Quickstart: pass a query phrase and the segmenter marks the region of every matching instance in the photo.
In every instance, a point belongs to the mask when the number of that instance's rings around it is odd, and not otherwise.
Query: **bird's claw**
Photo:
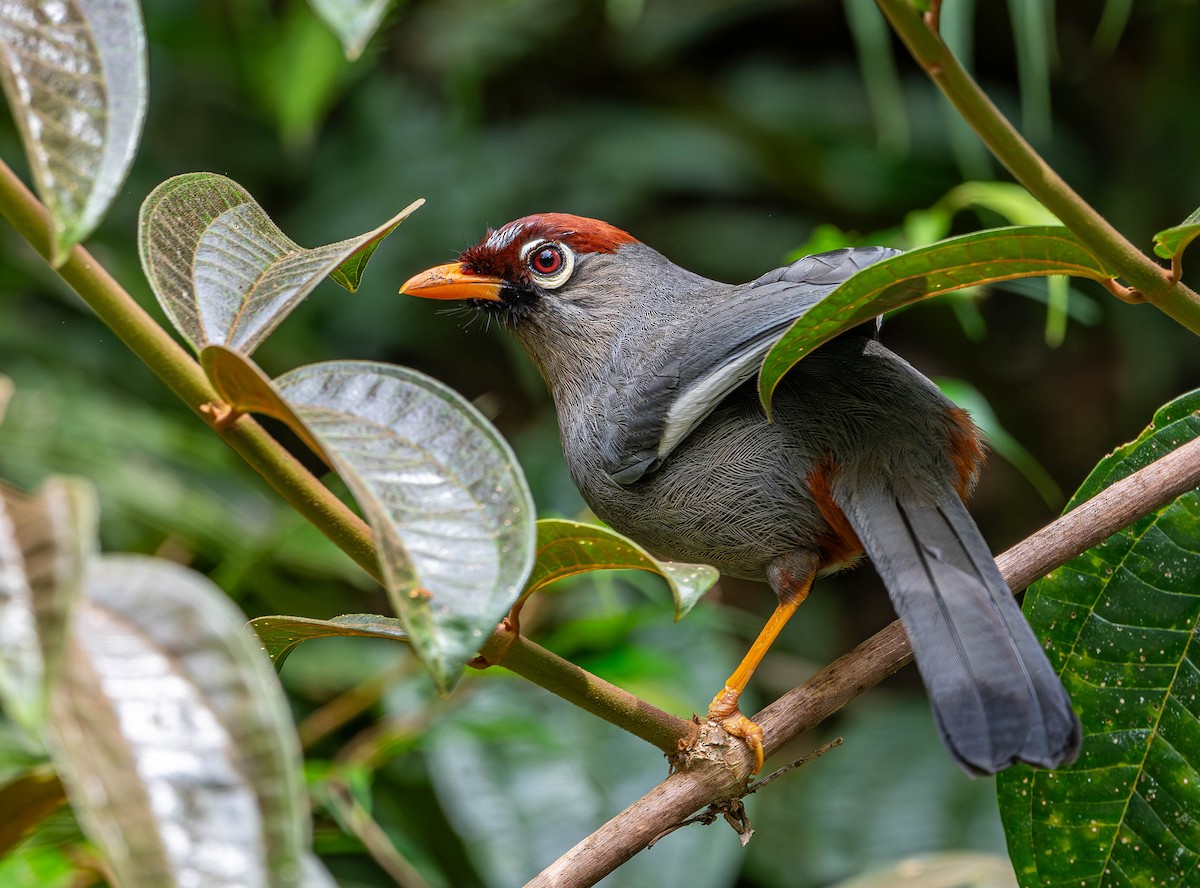
[[[716,721],[728,734],[741,738],[749,747],[755,758],[755,764],[751,772],[752,776],[761,772],[764,764],[763,735],[762,728],[739,711],[738,704],[741,691],[727,686],[716,695],[710,705],[707,715],[708,719]]]

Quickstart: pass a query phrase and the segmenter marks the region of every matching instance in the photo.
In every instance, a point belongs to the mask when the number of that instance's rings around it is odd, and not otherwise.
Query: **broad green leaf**
[[[1165,259],[1173,259],[1185,249],[1200,233],[1200,209],[1197,209],[1181,223],[1158,233],[1154,237],[1154,250],[1157,255]]]
[[[205,578],[171,562],[138,556],[94,558],[85,582],[85,597],[74,612],[71,652],[55,694],[51,724],[55,761],[81,824],[102,851],[121,885],[172,888],[199,885],[232,885],[277,888],[302,885],[308,815],[300,775],[299,751],[287,704],[257,640],[228,598]]]
[[[281,615],[257,617],[248,624],[257,634],[261,643],[277,669],[281,668],[289,655],[301,642],[315,638],[346,636],[385,638],[398,641],[407,641],[408,637],[398,619],[372,614],[347,614],[327,620]]]
[[[0,698],[8,715],[34,734],[39,733],[46,714],[48,697],[62,666],[69,615],[79,595],[84,570],[96,541],[96,502],[89,484],[78,479],[50,478],[35,495],[25,495],[0,485]]]
[[[544,519],[537,522],[537,547],[533,566],[521,597],[525,598],[554,581],[588,571],[629,568],[657,573],[669,584],[675,603],[675,619],[682,619],[719,577],[718,571],[711,566],[660,561],[633,541],[604,526],[560,519]]]
[[[1116,274],[1082,246],[1066,228],[1055,226],[1026,226],[995,229],[953,238],[891,257],[858,272],[797,320],[766,355],[759,379],[760,396],[769,413],[772,395],[780,380],[801,358],[843,331],[889,311],[932,296],[970,286],[1018,278],[1062,274],[1101,280],[1110,279]]]
[[[145,39],[139,4],[134,0],[12,0],[0,6],[0,80],[22,136],[37,192],[50,211],[53,234],[51,260],[55,266],[63,264],[71,248],[90,234],[102,218],[126,176],[135,153],[146,108],[147,83]]]
[[[969,207],[985,208],[1001,216],[1013,225],[1029,226],[1044,225],[1061,225],[1061,221],[1020,184],[998,181],[971,181],[962,183],[949,191],[936,205],[938,209],[952,214]]]
[[[1196,648],[1200,632],[1200,492],[1192,491],[1086,552],[1028,589],[1024,610],[1061,674],[1084,723],[1081,758],[1070,768],[1052,772],[1015,767],[998,776],[998,792],[1012,859],[1023,886],[1195,885],[1200,869],[1200,661]],[[1200,390],[1165,405],[1139,439],[1118,449],[1095,468],[1070,503],[1068,510],[1200,433]]]
[[[337,35],[343,46],[347,59],[356,60],[378,27],[393,0],[309,0],[310,5],[316,13]]]
[[[28,771],[0,787],[0,857],[2,857],[31,830],[66,801],[62,784],[52,768],[43,765]]]
[[[313,249],[303,249],[283,234],[245,189],[228,178],[210,173],[192,173],[174,177],[159,185],[142,204],[137,241],[143,269],[164,311],[197,352],[209,344],[219,344],[249,355],[326,275],[353,292],[368,258],[381,241],[424,202],[420,199],[374,230],[360,236]]]
[[[207,345],[200,351],[200,362],[207,376],[224,401],[238,413],[256,413],[270,416],[287,424],[311,450],[330,465],[330,460],[286,402],[276,392],[272,382],[249,357],[220,345]]]
[[[517,599],[532,564],[534,544],[534,508],[524,477],[509,446],[489,422],[456,392],[413,370],[370,362],[329,362],[292,370],[275,381],[275,389],[301,419],[356,498],[374,532],[382,570],[390,598],[418,656],[442,692],[451,689],[466,663]]]

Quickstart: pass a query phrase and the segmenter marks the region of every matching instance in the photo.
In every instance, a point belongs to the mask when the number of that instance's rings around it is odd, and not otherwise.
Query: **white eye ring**
[[[560,242],[546,239],[536,239],[522,246],[520,253],[520,257],[538,284],[545,289],[554,289],[562,286],[572,274],[575,260],[574,253],[565,245]],[[550,272],[539,270],[536,264],[537,258],[529,258],[543,247],[549,247],[561,259],[561,264]]]

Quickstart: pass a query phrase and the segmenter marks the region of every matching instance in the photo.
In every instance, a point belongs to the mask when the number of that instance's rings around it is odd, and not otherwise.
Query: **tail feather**
[[[876,482],[871,485],[841,485],[834,495],[886,585],[895,608],[907,632],[945,745],[964,769],[973,774],[991,774],[1019,760],[1048,769],[1074,760],[1079,748],[1080,727],[1065,690],[999,572],[984,541],[961,500],[948,484],[935,500],[899,493]]]

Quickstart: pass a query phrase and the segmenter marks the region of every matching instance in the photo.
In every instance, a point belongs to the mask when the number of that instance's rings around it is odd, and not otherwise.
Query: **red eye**
[[[528,263],[531,270],[540,275],[553,275],[562,269],[566,261],[562,248],[555,244],[547,244],[537,248],[530,253]]]

